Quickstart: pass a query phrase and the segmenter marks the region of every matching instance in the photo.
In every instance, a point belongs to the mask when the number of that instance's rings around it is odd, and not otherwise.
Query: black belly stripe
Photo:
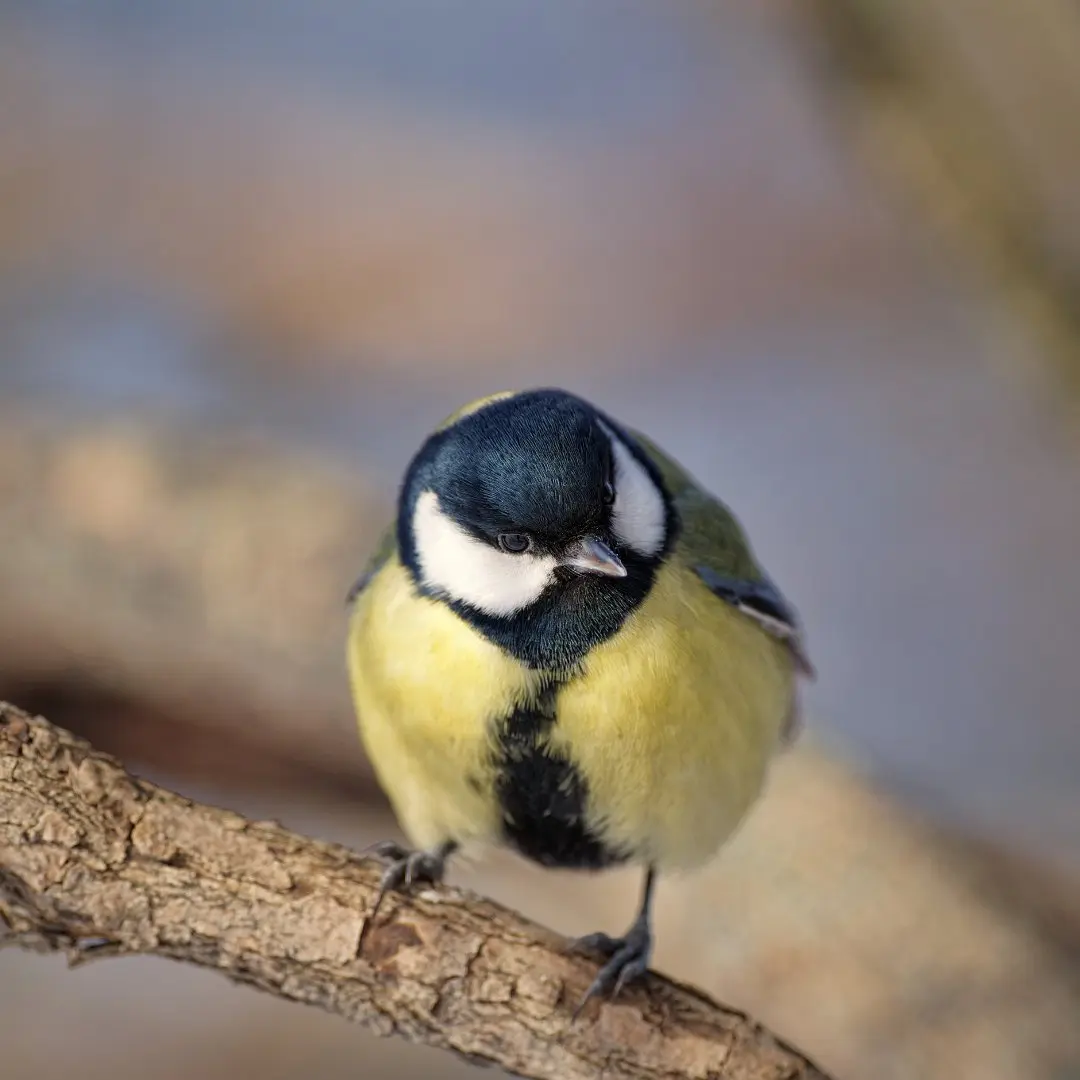
[[[550,728],[557,722],[556,699],[561,683],[553,679],[533,705],[519,708],[498,723],[497,740],[498,751],[496,792],[501,809],[504,838],[526,858],[548,867],[598,869],[624,862],[629,854],[609,849],[587,824],[588,785],[585,779],[569,759],[553,755],[545,744]]]

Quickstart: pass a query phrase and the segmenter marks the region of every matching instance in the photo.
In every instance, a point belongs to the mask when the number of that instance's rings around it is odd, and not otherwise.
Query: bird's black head
[[[674,512],[655,466],[629,435],[584,400],[559,390],[538,390],[492,398],[463,410],[424,444],[407,472],[399,505],[398,546],[421,591],[444,601],[495,642],[532,666],[559,669],[573,666],[593,646],[614,633],[647,592],[674,533]]]

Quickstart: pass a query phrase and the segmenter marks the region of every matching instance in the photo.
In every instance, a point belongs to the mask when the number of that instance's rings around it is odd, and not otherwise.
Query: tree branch
[[[384,1035],[399,1034],[535,1080],[712,1078],[718,1080],[826,1080],[813,1064],[746,1016],[715,1004],[700,992],[654,975],[613,1003],[592,1004],[582,1019],[571,1025],[570,1012],[596,971],[588,958],[566,955],[559,937],[498,905],[443,887],[388,901],[357,955],[361,931],[378,879],[376,864],[340,847],[298,836],[273,823],[249,821],[234,813],[190,801],[128,774],[119,763],[63,730],[0,702],[0,943],[65,952],[72,964],[103,955],[153,954],[212,968],[281,997],[319,1006]]]
[[[1021,317],[1068,390],[1080,394],[1080,254],[1074,200],[1055,178],[1074,174],[1080,162],[1077,140],[1069,138],[1080,97],[1080,72],[1073,58],[1080,39],[1080,17],[1075,6],[1052,0],[1031,0],[1020,8],[1009,0],[963,5],[936,0],[892,4],[874,0],[814,0],[799,11],[819,47],[820,75],[833,103],[875,168],[900,181],[946,238],[969,257],[1005,307]]]

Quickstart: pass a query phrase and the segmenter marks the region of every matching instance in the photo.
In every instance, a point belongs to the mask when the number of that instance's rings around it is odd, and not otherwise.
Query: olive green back
[[[682,531],[678,543],[680,559],[695,567],[705,567],[719,575],[745,581],[759,581],[765,577],[753,555],[748,540],[740,524],[727,506],[699,486],[686,470],[662,451],[647,437],[628,428],[628,433],[642,448],[657,468],[673,500],[682,525]]]

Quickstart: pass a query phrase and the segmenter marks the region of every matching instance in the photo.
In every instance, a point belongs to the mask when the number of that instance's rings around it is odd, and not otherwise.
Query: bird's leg
[[[626,934],[620,938],[613,938],[603,933],[597,933],[578,939],[573,943],[572,950],[597,952],[607,959],[574,1012],[575,1020],[588,1001],[594,997],[608,995],[614,999],[627,983],[643,975],[648,969],[652,946],[651,917],[652,897],[656,874],[654,868],[649,867],[646,873],[638,915]]]
[[[371,912],[365,922],[365,929],[374,919],[387,893],[395,890],[408,889],[420,882],[438,883],[444,876],[447,860],[458,848],[457,841],[447,840],[430,851],[408,849],[394,841],[380,842],[365,850],[365,854],[370,854],[389,862],[381,877],[379,886]]]

